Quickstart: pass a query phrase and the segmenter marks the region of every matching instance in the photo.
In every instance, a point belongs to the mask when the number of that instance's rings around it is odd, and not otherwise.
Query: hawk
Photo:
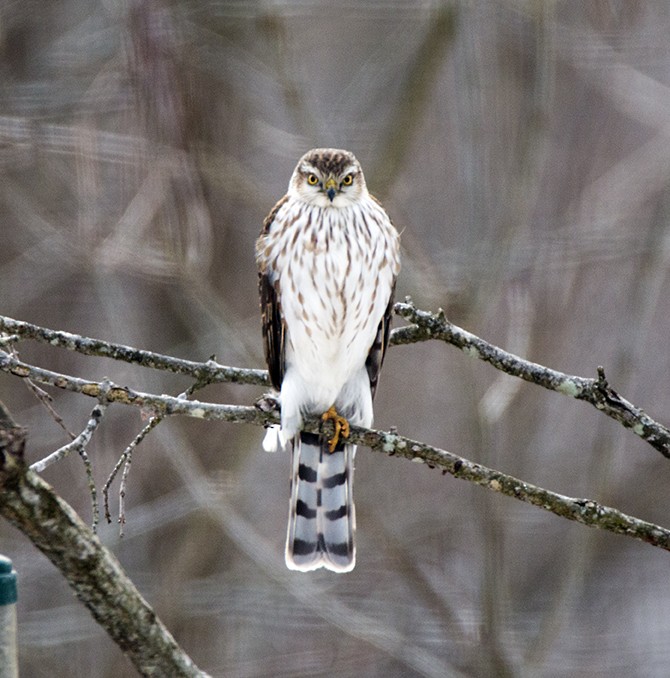
[[[272,385],[280,392],[281,428],[268,431],[263,447],[270,450],[292,446],[291,499],[285,557],[289,570],[308,571],[323,567],[335,572],[348,572],[355,566],[355,517],[352,492],[355,446],[347,443],[350,424],[370,428],[373,420],[372,402],[388,342],[395,283],[400,267],[398,234],[382,205],[368,192],[361,166],[352,153],[341,149],[312,149],[300,159],[292,175],[287,193],[268,214],[256,244],[265,354]],[[331,439],[301,430],[304,417],[315,415],[334,422],[334,435]]]

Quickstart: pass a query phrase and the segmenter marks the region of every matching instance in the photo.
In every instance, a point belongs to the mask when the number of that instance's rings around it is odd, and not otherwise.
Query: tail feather
[[[355,516],[352,491],[353,481],[353,461],[356,447],[352,445],[340,445],[332,454],[328,450],[327,443],[317,435],[303,432],[294,440],[291,485],[291,499],[286,549],[286,564],[291,570],[308,571],[323,567],[336,572],[346,572],[352,570],[355,564]]]

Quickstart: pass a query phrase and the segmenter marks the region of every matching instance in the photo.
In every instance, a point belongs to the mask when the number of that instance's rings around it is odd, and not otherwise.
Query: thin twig
[[[47,467],[69,455],[73,451],[77,451],[81,448],[85,448],[89,443],[93,433],[99,424],[105,413],[107,405],[103,403],[99,403],[92,410],[90,417],[84,430],[69,443],[56,450],[42,459],[37,461],[30,465],[31,470],[40,473],[44,471]]]
[[[77,436],[71,431],[69,429],[60,415],[51,404],[53,399],[46,391],[29,379],[25,379],[24,383],[26,386],[48,411],[54,420],[63,430],[73,442]],[[17,355],[14,351],[13,355]]]
[[[125,501],[127,480],[129,473],[132,460],[132,452],[153,428],[154,428],[163,420],[163,416],[154,416],[123,453],[122,460],[125,456],[124,466],[119,491],[119,536],[123,538],[126,519],[125,518]]]
[[[72,451],[76,450],[83,461],[91,500],[92,516],[92,531],[96,533],[99,522],[99,509],[97,497],[97,490],[92,470],[92,465],[86,449],[94,432],[99,425],[108,407],[105,403],[101,402],[94,407],[84,430],[69,443],[56,450],[44,458],[30,465],[30,469],[41,474],[47,467],[69,455]]]
[[[125,517],[125,500],[127,479],[129,474],[133,451],[139,445],[149,432],[159,424],[164,419],[164,415],[154,415],[146,425],[124,451],[115,465],[106,482],[103,488],[105,519],[111,524],[111,514],[109,508],[109,489],[120,469],[122,465],[124,468],[119,490],[119,536],[123,537],[124,533]],[[177,397],[185,399],[188,398],[197,390],[207,385],[209,381],[198,381],[192,385]]]
[[[125,479],[129,468],[133,450],[139,445],[146,436],[163,418],[162,416],[153,416],[149,421],[126,448],[119,458],[103,487],[103,498],[105,517],[107,523],[112,523],[109,507],[109,489],[117,475],[121,467],[126,463],[126,467],[122,476],[122,485],[119,494],[119,524],[123,525],[125,521],[123,503],[125,496]],[[122,526],[120,532],[120,536],[122,536]]]
[[[92,469],[92,465],[85,446],[84,445],[80,445],[77,450],[82,460],[84,465],[89,493],[91,499],[92,519],[91,527],[93,532],[97,534],[97,527],[99,523],[99,509],[97,497],[97,490]]]

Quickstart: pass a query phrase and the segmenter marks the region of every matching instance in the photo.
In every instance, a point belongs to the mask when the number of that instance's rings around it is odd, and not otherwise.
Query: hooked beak
[[[324,187],[327,195],[331,203],[336,196],[337,192],[337,184],[335,180],[331,177],[325,182]]]

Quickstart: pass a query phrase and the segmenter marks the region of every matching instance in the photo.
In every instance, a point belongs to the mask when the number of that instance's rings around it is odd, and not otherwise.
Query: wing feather
[[[390,337],[390,331],[394,302],[395,280],[394,282],[387,307],[378,327],[377,333],[366,360],[366,367],[369,378],[372,397],[374,398],[382,365],[384,360]]]
[[[281,311],[279,281],[272,281],[264,266],[264,262],[259,261],[259,289],[262,320],[262,329],[264,340],[264,351],[272,385],[278,390],[280,390],[285,368],[285,325]],[[289,197],[284,196],[274,207],[265,219],[259,238],[259,250],[263,238],[268,232],[279,210]]]
[[[262,325],[263,331],[265,356],[272,384],[276,389],[280,390],[284,374],[285,362],[285,328],[278,299],[277,291],[267,275],[260,274],[259,286],[261,302]]]

